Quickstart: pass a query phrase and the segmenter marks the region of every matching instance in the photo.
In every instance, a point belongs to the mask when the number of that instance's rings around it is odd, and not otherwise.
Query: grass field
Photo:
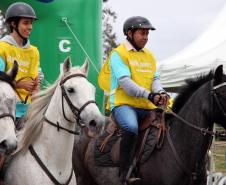
[[[225,156],[226,150],[226,141],[216,141],[212,143],[212,148],[211,146],[212,155],[214,160],[215,168],[215,172],[223,172],[226,176],[226,163],[225,159],[226,160]]]

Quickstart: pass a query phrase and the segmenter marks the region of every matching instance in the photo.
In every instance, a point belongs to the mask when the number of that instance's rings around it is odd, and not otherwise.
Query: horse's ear
[[[87,75],[88,75],[89,67],[89,62],[88,58],[86,58],[82,66],[81,67],[81,71]]]
[[[68,57],[64,60],[63,67],[63,73],[65,74],[67,72],[71,69],[71,60],[70,56]]]
[[[216,69],[214,74],[214,78],[215,84],[218,84],[222,82],[223,80],[223,65],[219,65]]]
[[[7,71],[7,73],[14,81],[16,77],[18,72],[18,64],[16,60],[15,59],[13,66],[10,70]]]

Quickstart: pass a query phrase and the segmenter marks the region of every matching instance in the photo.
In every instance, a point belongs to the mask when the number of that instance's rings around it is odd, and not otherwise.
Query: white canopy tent
[[[161,82],[164,88],[173,91],[179,87],[184,84],[184,80],[186,79],[195,77],[203,73],[209,72],[211,69],[215,69],[219,64],[224,64],[224,70],[226,70],[226,4],[222,10],[219,14],[215,22],[203,34],[187,47],[181,51],[174,55],[160,62],[159,70],[161,77]]]

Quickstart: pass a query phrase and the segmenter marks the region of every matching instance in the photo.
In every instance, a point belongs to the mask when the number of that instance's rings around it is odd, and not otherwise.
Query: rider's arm
[[[119,83],[122,87],[125,92],[129,95],[131,96],[138,97],[148,98],[148,96],[150,92],[148,91],[144,88],[140,86],[136,83],[129,77],[128,76],[124,76],[120,78],[119,79]]]
[[[136,97],[142,97],[147,98],[149,93],[147,90],[140,86],[131,79],[131,75],[130,71],[128,67],[123,61],[120,56],[117,52],[113,52],[111,56],[110,62],[111,72],[116,78],[119,84],[128,95]]]
[[[159,79],[159,73],[157,72],[155,72],[154,78],[151,89],[152,89],[152,92],[156,93],[160,93],[165,92],[165,91],[162,86]]]

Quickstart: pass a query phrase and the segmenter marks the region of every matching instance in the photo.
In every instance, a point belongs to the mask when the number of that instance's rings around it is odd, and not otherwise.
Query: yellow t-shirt
[[[131,79],[135,82],[140,86],[148,90],[150,90],[151,85],[153,81],[155,72],[156,72],[156,61],[153,55],[149,50],[145,48],[141,51],[139,52],[132,50],[128,49],[125,44],[122,44],[112,51],[117,52],[128,67],[130,69],[131,75]],[[148,109],[152,109],[157,107],[148,100],[144,98],[138,98],[127,95],[125,91],[123,90],[121,86],[120,86],[113,92],[111,92],[110,87],[110,77],[111,73],[110,66],[110,60],[111,54],[103,66],[98,77],[98,82],[100,87],[111,95],[114,94],[114,106],[125,105],[129,105],[134,107]],[[106,108],[109,109],[109,100]]]
[[[5,71],[9,70],[12,67],[15,60],[18,62],[19,68],[16,78],[17,81],[23,77],[29,77],[33,79],[37,78],[38,76],[39,56],[39,52],[37,48],[31,45],[27,48],[19,48],[11,44],[4,41],[0,41],[0,57],[5,61],[6,65]],[[24,100],[29,93],[29,92],[23,89],[17,89],[18,92]],[[29,95],[27,102],[31,104],[31,98]],[[29,78],[26,79],[29,80]]]

